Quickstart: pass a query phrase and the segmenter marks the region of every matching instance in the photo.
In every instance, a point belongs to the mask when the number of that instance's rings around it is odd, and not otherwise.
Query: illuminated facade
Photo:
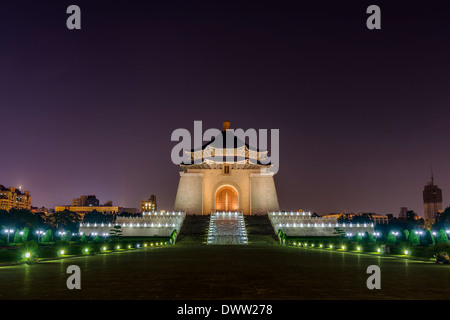
[[[259,150],[247,144],[234,135],[229,129],[229,122],[225,121],[223,131],[217,136],[197,150],[186,151],[192,163],[188,164],[181,164],[180,178],[175,202],[174,210],[194,214],[202,215],[217,211],[239,211],[246,215],[251,214],[265,214],[269,211],[279,211],[279,205],[273,175],[270,171],[272,164],[262,164],[260,160],[265,159],[268,151],[264,150]]]
[[[18,189],[12,187],[6,188],[2,185],[0,185],[0,209],[9,211],[11,209],[24,209],[31,210],[31,197],[29,191],[22,191]]]

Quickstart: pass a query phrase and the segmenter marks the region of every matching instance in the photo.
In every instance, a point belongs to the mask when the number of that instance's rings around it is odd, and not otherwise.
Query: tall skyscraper
[[[431,172],[431,181],[427,183],[427,184],[424,188],[423,192],[424,210],[424,218],[430,220],[434,220],[438,214],[438,213],[442,212],[442,190],[438,186],[434,184],[434,179],[433,172]]]

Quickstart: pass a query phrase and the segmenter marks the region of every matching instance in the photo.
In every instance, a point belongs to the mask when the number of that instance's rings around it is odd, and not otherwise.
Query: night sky
[[[398,214],[400,207],[405,206],[423,215],[422,189],[429,180],[432,164],[436,184],[443,189],[444,208],[450,204],[450,123],[450,13],[441,2],[379,1],[294,1],[81,1],[3,1],[0,5],[0,103],[1,147],[0,185],[19,187],[31,192],[33,206],[65,205],[81,195],[95,193],[102,203],[111,199],[115,205],[138,208],[141,201],[156,193],[159,209],[173,210],[180,169],[171,162],[170,152],[177,143],[171,141],[171,132],[179,127],[193,131],[194,120],[203,120],[203,128],[222,128],[223,120],[230,120],[231,128],[280,129],[280,166],[275,178],[281,210],[305,209],[320,213],[348,211]],[[67,7],[72,3],[81,7],[81,30],[66,29]],[[381,30],[368,30],[366,9],[372,3],[381,7]]]

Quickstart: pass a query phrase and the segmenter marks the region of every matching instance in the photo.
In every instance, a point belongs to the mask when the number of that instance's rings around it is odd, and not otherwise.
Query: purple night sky
[[[450,205],[450,149],[448,144],[450,135],[450,11],[442,9],[442,1],[427,1],[418,5],[405,1],[376,1],[332,1],[303,5],[285,1],[97,1],[39,1],[7,1],[0,5],[0,101],[2,137],[0,183],[7,187],[20,185],[31,192],[33,207],[63,205],[84,194],[96,194],[101,203],[111,199],[115,205],[139,208],[139,202],[156,193],[159,209],[173,210],[180,169],[171,162],[170,151],[177,144],[169,139],[176,128],[193,129],[194,120],[202,120],[204,129],[222,127],[222,121],[229,120],[232,128],[280,129],[280,169],[275,178],[281,210],[305,209],[318,212],[363,211],[398,214],[400,207],[405,206],[423,216],[422,191],[429,178],[432,164],[436,183],[443,190],[444,208]],[[81,7],[82,30],[68,30],[66,8],[73,3]],[[368,30],[366,9],[372,3],[381,7],[382,30]]]

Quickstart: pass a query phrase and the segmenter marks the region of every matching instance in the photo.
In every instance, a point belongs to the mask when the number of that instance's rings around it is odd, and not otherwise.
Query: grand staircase
[[[279,244],[277,237],[267,215],[252,215],[254,216],[240,215],[235,220],[234,211],[231,216],[225,215],[218,216],[214,214],[208,215],[187,215],[184,221],[177,238],[177,245],[212,244],[274,245]]]
[[[239,212],[216,212],[211,214],[208,235],[208,245],[218,245],[222,244],[226,245],[237,244],[237,245],[248,244],[247,234],[243,216],[243,214]]]

